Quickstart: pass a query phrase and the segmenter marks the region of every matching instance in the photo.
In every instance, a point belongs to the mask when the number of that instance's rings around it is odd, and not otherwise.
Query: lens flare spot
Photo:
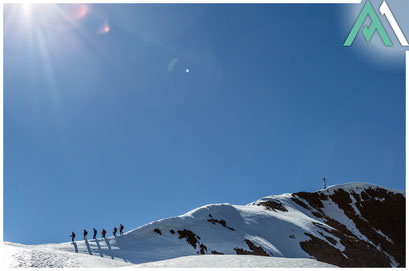
[[[190,71],[190,69],[188,68],[184,71],[187,73],[191,72]]]
[[[179,58],[178,57],[174,57],[168,64],[168,71],[171,72],[175,69],[176,65],[179,61]]]
[[[80,4],[78,8],[77,9],[75,18],[80,19],[84,18],[88,13],[89,9],[88,10],[88,5],[86,4]]]
[[[101,34],[105,34],[109,32],[110,31],[110,27],[108,21],[105,21],[98,29],[97,33],[103,35]]]
[[[60,11],[68,18],[72,20],[80,20],[87,16],[89,12],[89,6],[86,4],[60,4],[59,7]]]

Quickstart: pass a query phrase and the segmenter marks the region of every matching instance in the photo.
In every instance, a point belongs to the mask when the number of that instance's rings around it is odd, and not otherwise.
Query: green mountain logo
[[[369,17],[371,21],[371,26],[364,26],[362,30],[363,35],[369,44],[376,31],[379,34],[385,46],[391,46],[393,45],[386,31],[372,5],[369,0],[367,0],[355,23],[346,40],[343,46],[351,46],[356,37],[363,25],[367,17]],[[400,42],[402,46],[409,46],[409,45],[396,20],[389,7],[384,0],[379,9],[381,14],[385,16],[394,31]]]

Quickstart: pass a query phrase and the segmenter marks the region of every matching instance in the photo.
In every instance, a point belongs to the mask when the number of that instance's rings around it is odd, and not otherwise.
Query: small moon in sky
[[[187,68],[185,71],[187,73],[191,72],[189,71],[191,70]]]

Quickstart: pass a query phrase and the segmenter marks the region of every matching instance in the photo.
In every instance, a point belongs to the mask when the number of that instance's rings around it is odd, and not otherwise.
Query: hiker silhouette
[[[71,232],[73,233],[69,236],[72,237],[72,242],[74,242],[75,236],[76,236],[74,232]]]

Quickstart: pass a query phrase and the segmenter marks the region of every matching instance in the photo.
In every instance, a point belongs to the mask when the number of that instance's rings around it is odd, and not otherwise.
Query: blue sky
[[[142,5],[34,6],[26,9],[8,4],[5,8],[4,65],[4,240],[29,244],[69,241],[71,230],[81,235],[82,229],[106,228],[110,234],[115,225],[124,224],[128,230],[158,219],[179,215],[205,204],[224,202],[246,204],[266,195],[317,190],[322,187],[321,177],[327,176],[329,185],[355,181],[367,182],[404,190],[405,104],[404,56],[387,64],[361,55],[363,36],[359,36],[351,49],[342,46],[354,21],[345,22],[346,5]],[[100,31],[108,25],[109,31]]]

